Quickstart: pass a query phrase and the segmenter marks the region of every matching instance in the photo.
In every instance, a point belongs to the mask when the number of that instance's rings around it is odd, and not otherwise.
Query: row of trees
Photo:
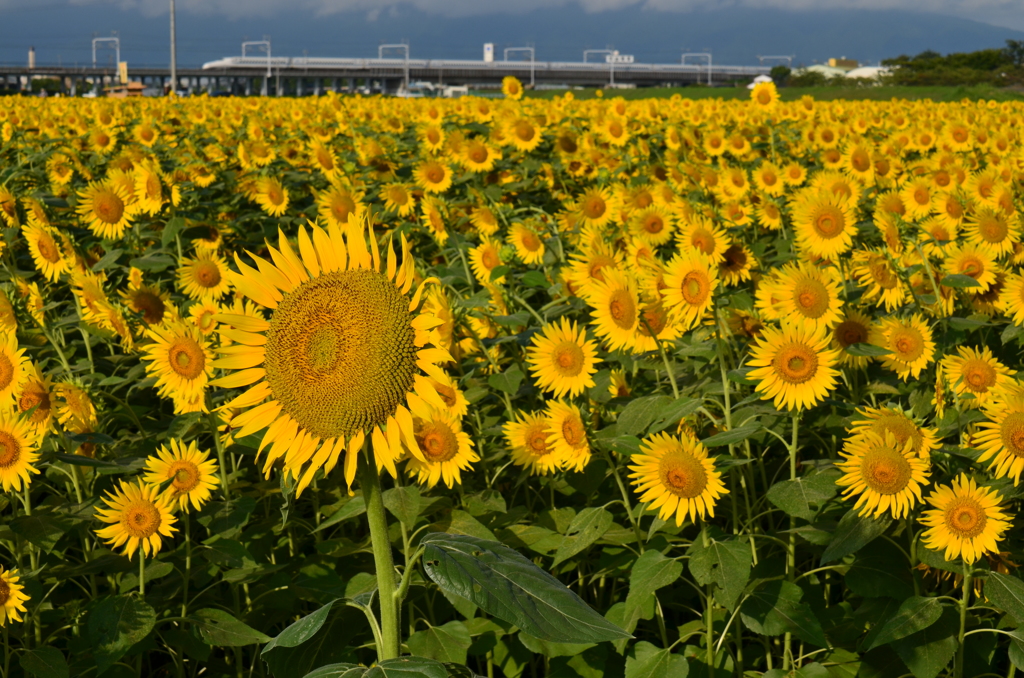
[[[887,77],[892,84],[905,85],[965,85],[986,83],[996,85],[1024,84],[1024,40],[1007,40],[1005,48],[980,50],[974,52],[949,54],[944,56],[934,51],[929,50],[912,57],[904,55],[882,61],[883,65],[891,67],[893,72]]]

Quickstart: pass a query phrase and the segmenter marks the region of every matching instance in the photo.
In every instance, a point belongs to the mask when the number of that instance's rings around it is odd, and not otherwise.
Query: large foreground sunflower
[[[757,345],[753,348],[749,365],[756,368],[749,373],[748,378],[757,381],[756,390],[762,393],[762,399],[773,399],[776,408],[805,409],[816,404],[835,388],[838,372],[835,367],[839,357],[839,350],[829,348],[830,338],[823,329],[812,330],[800,325],[790,325],[779,329],[768,327],[763,330]]]
[[[350,486],[355,475],[359,451],[367,438],[371,439],[377,466],[396,474],[395,462],[402,456],[402,441],[415,456],[424,460],[415,436],[412,413],[429,420],[429,404],[443,411],[445,405],[423,372],[443,380],[437,364],[452,360],[446,350],[438,348],[435,329],[442,321],[427,312],[418,312],[422,287],[410,298],[415,264],[408,242],[402,238],[403,257],[399,266],[392,244],[383,260],[371,229],[368,249],[366,226],[327,229],[312,225],[312,231],[299,227],[297,254],[281,231],[278,248],[268,247],[272,262],[251,254],[256,269],[234,256],[239,272],[229,274],[235,289],[271,313],[268,320],[236,314],[222,314],[217,320],[235,328],[218,330],[235,343],[231,352],[214,365],[234,372],[211,383],[226,388],[251,387],[226,406],[245,410],[234,419],[238,439],[267,428],[260,450],[267,449],[266,473],[277,459],[283,458],[286,470],[298,480],[298,492],[307,486],[320,468],[330,471],[345,452],[344,475]]]
[[[1010,526],[1011,517],[1000,509],[1000,496],[995,490],[978,486],[973,479],[962,473],[950,486],[939,485],[926,501],[936,508],[924,512],[921,522],[929,528],[923,534],[922,541],[930,549],[943,550],[946,561],[953,560],[959,556],[968,564],[974,563],[986,553],[995,553],[999,551],[997,544]]]
[[[714,505],[718,498],[726,493],[720,473],[715,470],[713,460],[708,457],[708,450],[704,444],[688,435],[674,436],[664,433],[659,433],[643,441],[640,449],[641,453],[630,457],[635,463],[629,467],[632,483],[641,494],[640,501],[649,504],[649,510],[658,510],[660,519],[666,521],[675,516],[676,525],[680,527],[686,518],[694,522],[698,514],[703,520],[707,515],[714,517]]]

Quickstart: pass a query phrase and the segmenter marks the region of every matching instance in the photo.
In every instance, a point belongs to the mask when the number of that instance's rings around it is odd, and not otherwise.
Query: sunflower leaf
[[[225,647],[232,647],[266,643],[270,641],[270,637],[240,621],[225,611],[213,608],[199,610],[193,616],[203,641],[210,645]]]
[[[320,667],[311,672],[306,674],[303,678],[362,678],[368,670],[368,668],[348,663],[336,663]]]
[[[502,373],[491,375],[488,379],[488,384],[493,388],[511,395],[515,394],[524,378],[524,375],[518,365],[513,365]]]
[[[845,351],[850,355],[857,357],[879,357],[892,354],[891,350],[871,344],[861,342],[855,343],[845,347]]]
[[[742,426],[710,436],[702,441],[705,446],[710,447],[715,447],[728,445],[743,441],[757,433],[762,428],[760,424],[753,424]]]
[[[962,274],[947,274],[939,281],[941,286],[960,289],[964,288],[981,287],[981,284],[974,278],[968,275]]]
[[[427,658],[445,662],[465,663],[468,649],[472,644],[469,631],[462,621],[451,621],[439,626],[432,626],[414,633],[406,641],[410,651]]]
[[[812,520],[825,502],[837,493],[836,481],[839,473],[829,472],[823,472],[799,478],[778,482],[769,489],[766,495],[769,501],[789,515],[807,520]]]
[[[644,552],[633,565],[630,576],[630,587],[625,601],[627,618],[635,610],[645,608],[658,589],[668,586],[677,581],[682,573],[683,567],[681,562],[668,558],[656,550],[652,549]],[[648,619],[652,612],[641,616]]]
[[[61,651],[52,647],[42,646],[31,650],[26,650],[20,659],[20,664],[27,674],[41,678],[69,678],[69,668],[66,660]]]
[[[102,674],[119,660],[136,644],[148,636],[156,621],[156,611],[138,596],[119,595],[101,599],[89,613],[86,623],[87,635],[95,657],[97,666],[97,674]]]
[[[840,559],[857,551],[885,532],[892,523],[892,519],[884,515],[877,518],[865,517],[860,516],[857,511],[851,510],[840,520],[835,531],[834,536],[819,561],[823,564]]]
[[[1009,614],[1019,623],[1024,623],[1024,583],[1018,578],[993,571],[989,573],[985,588],[985,595],[1001,609]]]
[[[925,629],[937,622],[942,615],[943,609],[943,603],[936,598],[913,596],[904,600],[896,614],[886,621],[872,643],[867,649],[870,650],[906,637]]]
[[[446,592],[468,599],[490,614],[517,626],[526,633],[551,642],[584,643],[598,642],[630,636],[626,632],[604,619],[566,586],[516,551],[500,543],[463,535],[433,533],[425,536],[421,542],[425,549],[423,561],[427,575]]]
[[[432,659],[414,656],[402,656],[381,662],[367,671],[363,678],[448,678],[449,672],[442,663]]]
[[[612,514],[603,508],[586,508],[578,513],[570,525],[567,532],[558,549],[552,565],[554,567],[583,551],[603,536],[611,526],[613,519]]]
[[[706,586],[714,583],[720,591],[716,596],[727,608],[734,609],[749,579],[752,559],[749,545],[736,540],[723,541],[711,538],[706,548],[700,540],[695,541],[690,548],[688,565],[691,573],[700,584]]]

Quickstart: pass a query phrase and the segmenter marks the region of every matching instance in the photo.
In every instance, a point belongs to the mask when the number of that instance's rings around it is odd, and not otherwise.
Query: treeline
[[[999,86],[1024,84],[1024,41],[1006,40],[1006,47],[999,49],[989,49],[966,53],[954,53],[943,56],[937,52],[929,50],[912,57],[904,55],[882,61],[882,65],[890,67],[892,71],[885,79],[889,84],[902,85],[958,85],[989,84]]]

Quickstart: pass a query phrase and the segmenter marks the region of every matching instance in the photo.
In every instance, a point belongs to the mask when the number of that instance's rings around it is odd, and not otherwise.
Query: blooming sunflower
[[[871,324],[871,320],[868,316],[853,308],[847,307],[844,316],[832,330],[832,346],[840,350],[840,364],[859,369],[865,367],[871,359],[865,356],[855,356],[846,351],[847,347],[860,343],[868,343]]]
[[[203,504],[210,499],[212,489],[219,484],[216,461],[208,458],[209,452],[199,450],[195,441],[185,444],[180,439],[170,439],[170,446],[161,446],[157,451],[156,456],[147,457],[145,482],[156,487],[169,482],[166,493],[172,504],[177,502],[180,510],[187,512],[190,501],[196,510],[201,510]]]
[[[415,210],[415,201],[412,195],[410,188],[403,184],[394,183],[384,186],[381,190],[380,197],[384,199],[386,209],[404,217],[412,214]]]
[[[108,181],[90,183],[87,188],[79,192],[77,210],[80,217],[97,237],[107,239],[116,239],[122,236],[130,222],[128,206],[130,194],[122,185],[108,180]]]
[[[943,269],[946,273],[965,275],[975,279],[978,284],[978,288],[972,288],[971,291],[985,292],[995,283],[998,266],[994,257],[988,250],[975,245],[965,244],[967,245],[952,245],[946,249],[946,257],[943,263]]]
[[[490,146],[481,139],[474,139],[466,143],[462,150],[460,158],[463,165],[466,169],[475,172],[491,172],[496,161],[502,159],[502,153],[497,149]]]
[[[597,347],[595,342],[587,340],[583,328],[563,317],[558,324],[552,323],[545,325],[541,333],[534,335],[531,347],[527,348],[528,360],[538,386],[543,390],[553,392],[556,397],[561,397],[567,394],[574,396],[580,394],[585,389],[594,385],[593,374],[597,371],[596,364]]]
[[[162,537],[170,537],[178,529],[173,526],[176,521],[171,512],[171,496],[159,493],[158,487],[144,484],[141,480],[136,484],[130,484],[122,480],[119,488],[102,498],[108,508],[97,508],[96,516],[103,522],[111,524],[95,532],[113,548],[124,546],[123,554],[131,558],[140,549],[146,557],[161,551]]]
[[[30,482],[30,474],[38,474],[39,470],[32,465],[39,459],[37,451],[38,437],[31,425],[20,417],[11,412],[0,413],[0,484],[5,492],[20,491],[24,482],[26,488]]]
[[[885,318],[872,327],[868,342],[891,352],[881,358],[884,366],[895,372],[905,381],[908,377],[918,378],[922,370],[932,362],[935,348],[931,330],[920,314],[916,314],[906,319],[891,317]]]
[[[510,449],[513,462],[520,467],[529,468],[531,475],[547,475],[558,469],[560,465],[550,441],[547,417],[542,413],[519,413],[514,421],[509,421],[504,424],[503,430]]]
[[[826,329],[836,325],[840,321],[843,302],[840,296],[840,278],[835,268],[824,268],[804,263],[802,264],[788,264],[779,271],[774,294],[777,298],[775,308],[783,321],[803,325],[812,329]]]
[[[694,522],[698,514],[702,520],[707,516],[713,517],[715,503],[726,491],[719,472],[715,470],[713,459],[709,458],[706,445],[687,434],[673,436],[666,433],[658,433],[641,442],[640,453],[630,457],[634,464],[629,466],[632,483],[641,494],[640,501],[648,504],[648,510],[658,510],[659,519],[669,521],[674,513],[676,526],[681,526],[686,518]]]
[[[143,283],[139,280],[131,280],[127,289],[118,291],[118,293],[124,304],[132,311],[141,315],[142,321],[148,326],[158,325],[177,316],[177,311],[170,299],[169,293],[152,285]]]
[[[726,250],[731,244],[730,238],[725,231],[710,220],[699,216],[695,216],[680,228],[677,234],[677,239],[681,256],[693,250],[699,252],[710,258],[715,264],[720,263]]]
[[[545,252],[545,244],[534,228],[520,222],[515,222],[510,228],[507,240],[514,248],[518,257],[526,264],[535,265],[542,263]]]
[[[95,406],[87,392],[80,384],[64,382],[56,384],[53,389],[56,396],[55,410],[58,421],[65,429],[74,433],[83,433],[95,430],[98,423]]]
[[[399,266],[392,243],[383,261],[369,223],[342,233],[339,229],[299,228],[297,254],[281,231],[278,248],[268,247],[272,262],[251,254],[256,269],[234,256],[239,272],[229,274],[235,289],[271,313],[269,320],[232,313],[219,316],[218,321],[235,328],[217,330],[238,344],[214,365],[234,372],[210,383],[221,388],[251,387],[226,406],[246,410],[233,420],[240,438],[267,428],[261,447],[269,449],[264,469],[267,474],[275,460],[284,457],[286,471],[299,480],[297,491],[304,489],[321,467],[329,472],[347,450],[344,466],[345,481],[351,486],[364,440],[370,438],[378,468],[386,467],[395,476],[403,440],[414,456],[421,456],[414,438],[412,411],[428,420],[427,404],[443,410],[445,404],[420,370],[430,375],[440,373],[436,364],[452,360],[447,351],[437,348],[434,329],[442,322],[427,312],[418,312],[422,286],[410,301],[407,296],[413,284],[415,262],[407,239],[402,239],[402,260]]]
[[[757,381],[755,389],[762,393],[762,399],[772,399],[777,408],[804,409],[815,405],[836,387],[837,370],[833,368],[839,360],[839,350],[828,348],[830,340],[823,329],[814,330],[801,325],[787,325],[780,329],[765,327],[752,350],[748,365],[757,368],[748,373],[748,378]]]
[[[1011,317],[1013,322],[1017,325],[1024,325],[1024,276],[1013,273],[1006,276],[1000,295],[999,302],[1002,307],[1006,309],[1007,315]]]
[[[418,185],[427,193],[444,193],[452,186],[452,170],[444,163],[438,160],[428,160],[417,167],[414,172],[414,175]]]
[[[1019,390],[1005,392],[993,400],[985,409],[988,421],[978,423],[979,430],[975,438],[975,445],[984,452],[979,458],[979,462],[989,461],[990,470],[998,477],[1013,477],[1015,486],[1019,484],[1021,474],[1024,469],[1024,394]]]
[[[612,192],[607,188],[591,187],[584,192],[578,199],[577,203],[579,219],[583,225],[598,227],[602,227],[608,224],[615,216],[618,206],[617,201]]]
[[[62,255],[61,247],[54,236],[56,231],[48,226],[28,224],[22,227],[22,232],[36,267],[49,281],[56,281],[61,274],[69,268],[69,263]]]
[[[486,285],[492,284],[499,285],[505,282],[505,275],[492,279],[492,271],[505,264],[501,256],[499,244],[485,237],[480,244],[470,250],[470,264],[474,274],[480,282]]]
[[[267,177],[255,181],[253,200],[269,215],[275,217],[281,216],[287,211],[289,204],[289,192],[279,179],[275,177]]]
[[[611,270],[605,273],[603,281],[595,281],[591,284],[587,300],[592,309],[592,324],[597,335],[603,338],[608,350],[624,349],[632,344],[634,336],[640,325],[639,298],[635,280],[624,271]]]
[[[15,333],[0,333],[0,403],[12,403],[14,397],[22,388],[29,375],[29,362],[24,349],[19,350]]]
[[[988,207],[981,207],[967,217],[964,223],[964,233],[967,242],[987,250],[995,256],[999,257],[1013,250],[1016,243],[1020,242],[1021,234],[1020,227],[1016,217],[1011,217],[999,210]]]
[[[915,504],[922,501],[921,488],[928,480],[928,462],[915,454],[909,441],[902,445],[898,443],[894,435],[887,433],[884,437],[871,431],[866,431],[847,439],[840,454],[845,460],[835,465],[844,475],[837,480],[836,484],[844,487],[843,496],[847,498],[859,494],[854,508],[863,516],[872,515],[876,517],[889,510],[896,519],[909,515]]]
[[[51,427],[53,419],[53,410],[51,397],[52,383],[49,377],[43,374],[38,365],[33,365],[30,371],[29,376],[24,385],[16,395],[18,413],[23,415],[32,410],[32,414],[27,419],[27,423],[39,435],[46,433]]]
[[[147,374],[156,378],[156,386],[161,396],[174,399],[177,409],[182,404],[193,403],[205,395],[205,390],[213,371],[213,355],[206,340],[197,328],[178,322],[174,322],[150,328],[146,334],[154,342],[144,347]],[[239,352],[234,346],[220,350],[224,352]]]
[[[509,75],[503,78],[501,86],[501,89],[504,96],[510,99],[518,101],[523,97],[524,90],[521,82],[515,76]]]
[[[582,471],[590,461],[592,455],[586,433],[586,428],[578,408],[574,405],[557,401],[551,401],[546,411],[547,431],[549,435],[548,442],[554,456],[562,469],[578,471]]]
[[[219,255],[210,250],[198,251],[194,259],[186,258],[181,261],[177,270],[178,287],[191,298],[203,301],[211,300],[216,301],[230,291],[231,287],[226,274],[228,269],[226,261]]]
[[[950,486],[940,485],[928,496],[927,502],[936,508],[925,511],[919,521],[928,528],[921,537],[923,542],[929,549],[944,550],[944,557],[948,562],[961,556],[966,564],[973,564],[986,553],[998,552],[997,542],[1002,540],[1012,518],[1000,508],[1000,495],[995,490],[978,486],[974,480],[962,473]]]
[[[865,291],[862,298],[865,302],[871,301],[891,312],[904,304],[907,298],[907,290],[902,284],[897,271],[890,260],[882,250],[865,249],[854,252],[853,257],[852,275]]]
[[[663,296],[668,311],[679,320],[682,331],[686,331],[700,324],[712,307],[714,291],[718,286],[718,266],[703,252],[696,250],[677,254],[668,264],[665,272]]]
[[[946,382],[952,386],[964,408],[971,409],[985,406],[995,391],[1010,380],[1015,371],[1010,370],[995,357],[987,346],[980,349],[958,346],[957,351],[959,355],[948,355],[942,359],[941,366]]]
[[[317,193],[316,198],[319,217],[329,226],[344,226],[352,218],[361,219],[365,210],[362,194],[339,184],[332,184],[328,189]],[[402,206],[406,214],[412,211],[412,204]],[[412,203],[407,193],[405,203]]]
[[[828,190],[821,190],[808,193],[798,198],[793,207],[793,224],[797,240],[801,247],[813,256],[832,259],[848,251],[852,247],[853,237],[858,233],[854,211],[848,201],[840,195]]]
[[[420,454],[415,456],[410,456],[407,463],[407,469],[416,474],[420,483],[432,488],[442,479],[447,487],[451,488],[455,482],[461,484],[461,471],[470,470],[472,462],[479,461],[479,457],[472,451],[473,443],[468,434],[463,431],[457,419],[436,410],[431,410],[429,418],[414,417],[414,440]]]
[[[850,426],[850,434],[859,435],[871,432],[880,437],[894,436],[897,444],[900,449],[909,444],[914,454],[923,459],[929,459],[931,452],[939,447],[937,433],[935,429],[918,426],[913,420],[900,410],[889,408],[876,408],[867,407],[857,410],[857,415],[865,418],[856,420]]]
[[[740,242],[735,242],[723,251],[723,257],[718,267],[719,278],[728,286],[736,286],[751,279],[751,271],[758,267],[758,261],[748,247]]]
[[[20,579],[17,569],[6,570],[0,564],[0,627],[5,627],[9,621],[23,621],[20,613],[27,612],[24,603],[29,600],[29,596],[23,592],[24,587],[19,583]]]

